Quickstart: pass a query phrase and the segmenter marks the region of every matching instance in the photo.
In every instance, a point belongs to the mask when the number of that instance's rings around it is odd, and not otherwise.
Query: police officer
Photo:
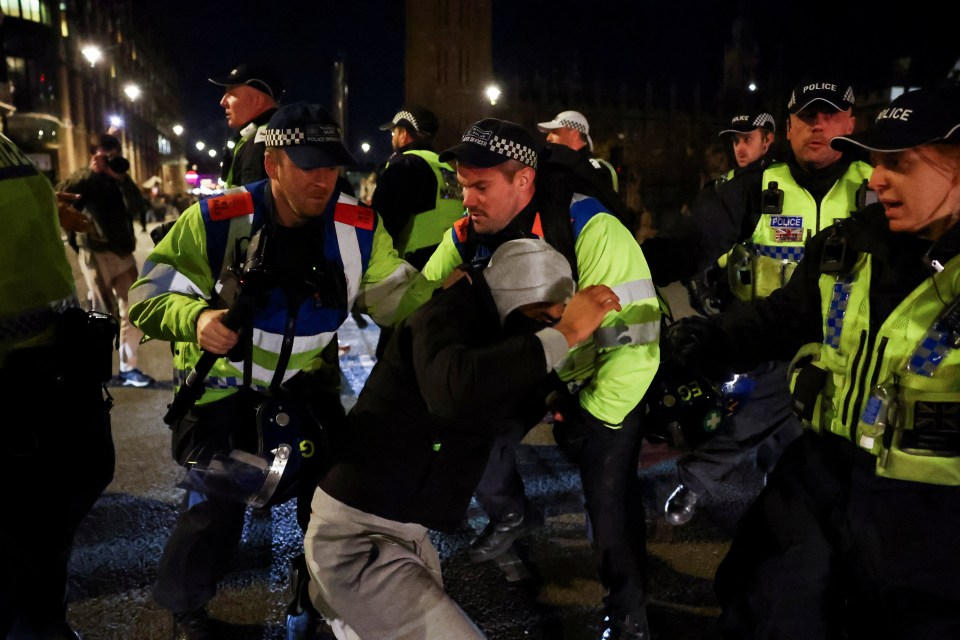
[[[960,553],[956,533],[960,528],[960,374],[960,319],[960,89],[954,87],[906,92],[881,111],[867,132],[832,138],[832,149],[869,149],[876,165],[869,182],[880,200],[812,237],[791,281],[767,298],[714,317],[684,319],[667,333],[687,361],[702,359],[741,370],[792,350],[796,353],[792,374],[793,406],[809,428],[787,448],[761,494],[745,516],[715,578],[724,638],[816,639],[839,638],[960,638]]]
[[[428,109],[415,105],[407,105],[397,112],[391,120],[379,128],[391,131],[391,143],[394,151],[378,178],[372,201],[373,208],[382,218],[386,229],[394,240],[394,245],[400,256],[420,270],[436,248],[445,233],[464,212],[461,190],[452,167],[447,163],[441,163],[431,146],[439,125],[436,115]]]
[[[730,246],[750,236],[756,223],[752,216],[742,216],[744,210],[758,211],[763,170],[775,161],[772,149],[775,139],[775,121],[772,115],[764,111],[742,110],[732,116],[729,123],[718,135],[728,138],[737,166],[719,179],[705,185],[691,208],[691,215],[681,220],[688,227],[685,233],[696,240],[697,251],[688,251],[686,264],[696,264],[696,272],[681,279],[688,290],[691,307],[703,315],[714,314],[733,302],[726,276],[726,254]],[[679,249],[669,245],[665,259],[675,266]],[[743,228],[740,222],[741,216],[749,228]],[[674,229],[664,235],[678,235]]]
[[[304,501],[298,501],[298,519],[304,527],[309,515],[309,498],[322,462],[323,437],[334,438],[344,413],[339,398],[339,372],[322,354],[357,299],[379,323],[391,323],[401,295],[418,273],[397,255],[375,212],[336,190],[339,166],[355,163],[342,142],[339,126],[322,107],[301,102],[281,107],[270,120],[264,134],[266,170],[269,178],[208,198],[185,211],[147,259],[145,269],[131,291],[131,318],[151,337],[175,341],[175,383],[182,394],[188,375],[206,353],[219,355],[206,376],[204,392],[189,411],[172,424],[174,457],[181,465],[190,462],[195,452],[238,448],[256,451],[256,411],[278,397],[294,408],[283,413],[300,417]],[[189,490],[160,562],[154,596],[159,605],[173,612],[179,637],[192,639],[209,637],[210,622],[205,609],[239,542],[246,504]],[[240,322],[228,310],[249,309]]]
[[[855,121],[852,111],[855,98],[852,87],[832,79],[819,78],[799,83],[792,91],[787,107],[790,112],[786,135],[792,152],[786,161],[773,163],[760,171],[746,171],[732,179],[721,195],[729,212],[725,226],[720,214],[705,229],[704,235],[737,234],[748,228],[750,233],[727,257],[728,276],[733,294],[743,301],[766,296],[787,282],[804,251],[804,243],[811,235],[849,216],[864,199],[871,166],[829,146],[831,137],[853,133]],[[664,506],[666,521],[681,525],[691,520],[701,495],[715,492],[741,462],[750,458],[762,474],[770,472],[786,445],[800,434],[801,427],[789,408],[789,391],[785,384],[789,353],[778,358],[759,365],[744,383],[753,386],[736,414],[710,440],[678,464],[679,482]],[[748,193],[743,188],[759,174],[760,184]]]
[[[640,444],[638,405],[658,366],[660,310],[644,257],[631,233],[596,199],[561,189],[554,183],[550,189],[541,189],[536,142],[527,130],[513,122],[485,118],[466,130],[460,143],[440,154],[441,161],[455,160],[468,216],[456,223],[422,271],[429,280],[442,281],[459,263],[490,255],[503,241],[540,235],[567,258],[580,288],[604,282],[618,293],[623,311],[609,314],[590,340],[573,348],[559,373],[563,423],[554,432],[579,466],[601,581],[607,590],[608,638],[648,638],[642,565],[645,557],[643,505],[635,466]],[[477,497],[491,521],[470,547],[471,561],[484,561],[506,552],[514,540],[528,533],[536,523],[517,470],[514,449],[524,434],[544,416],[542,403],[525,415],[514,417],[514,427],[506,428],[493,449]]]
[[[0,210],[4,211],[4,229],[0,241],[0,377],[6,416],[0,446],[0,461],[5,485],[4,508],[8,511],[0,523],[0,638],[78,639],[66,620],[68,565],[74,538],[79,526],[114,475],[114,451],[108,414],[112,404],[102,385],[112,377],[117,323],[113,316],[95,314],[90,318],[80,307],[58,224],[58,203],[50,182],[8,138],[0,134]],[[87,220],[75,210],[64,209],[63,219]],[[42,390],[43,400],[29,402]]]
[[[547,134],[546,139],[549,143],[563,145],[575,151],[593,170],[599,183],[608,187],[615,192],[619,192],[619,179],[616,169],[608,161],[593,155],[593,142],[589,134],[589,123],[582,113],[573,110],[561,111],[550,121],[538,123],[537,127],[539,131]]]
[[[221,180],[225,188],[248,184],[266,178],[263,159],[265,150],[264,133],[267,123],[277,109],[284,92],[283,84],[277,71],[273,66],[263,61],[253,61],[239,64],[224,75],[210,78],[209,82],[226,88],[219,104],[225,112],[228,127],[237,131],[224,150]]]

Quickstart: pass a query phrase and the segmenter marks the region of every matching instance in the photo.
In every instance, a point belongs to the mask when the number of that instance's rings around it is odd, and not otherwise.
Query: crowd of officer
[[[899,96],[863,133],[855,134],[854,87],[827,77],[801,81],[787,98],[786,157],[767,157],[777,125],[765,111],[737,113],[724,131],[739,168],[704,188],[685,225],[644,246],[636,243],[611,165],[593,156],[587,119],[567,110],[537,126],[545,141],[510,120],[484,119],[469,126],[458,144],[437,154],[431,145],[438,117],[424,106],[404,105],[387,125],[395,152],[381,172],[371,208],[354,198],[340,170],[355,163],[331,114],[317,104],[281,102],[282,84],[272,69],[246,63],[211,81],[226,89],[221,104],[237,136],[224,167],[225,191],[191,206],[164,232],[130,289],[129,320],[147,336],[172,343],[175,394],[167,416],[174,460],[188,469],[180,513],[160,561],[153,597],[172,614],[176,640],[220,637],[206,609],[238,548],[245,510],[296,500],[307,553],[293,567],[288,638],[316,638],[324,624],[339,638],[486,637],[445,593],[427,529],[455,527],[472,492],[490,519],[468,552],[475,563],[496,558],[543,518],[527,501],[513,454],[524,434],[547,416],[560,449],[579,466],[590,541],[605,594],[602,638],[648,639],[645,519],[636,467],[644,430],[645,397],[663,360],[695,371],[719,387],[734,377],[748,386],[740,409],[678,465],[678,484],[662,509],[672,525],[689,522],[702,495],[715,490],[746,457],[767,475],[767,484],[743,521],[716,577],[721,633],[728,638],[960,638],[960,593],[955,586],[960,518],[960,354],[960,264],[955,230],[960,214],[960,93],[956,87],[919,89]],[[84,429],[44,445],[40,431],[4,442],[4,467],[17,473],[39,446],[55,451],[82,447],[97,464],[79,471],[55,523],[49,509],[36,514],[31,529],[3,524],[3,549],[18,549],[0,586],[0,632],[7,638],[75,638],[65,619],[66,560],[77,526],[113,474],[106,372],[77,366],[103,362],[118,332],[109,314],[79,313],[72,281],[63,281],[63,251],[51,251],[45,289],[4,280],[0,375],[15,389],[25,368],[67,386],[76,406],[89,408]],[[385,328],[371,382],[348,417],[340,402],[336,331],[355,307]],[[25,212],[22,231],[58,237],[76,211],[62,203],[22,155],[6,139],[0,178]],[[671,324],[656,287],[682,277],[700,314]],[[58,408],[42,418],[55,427]]]

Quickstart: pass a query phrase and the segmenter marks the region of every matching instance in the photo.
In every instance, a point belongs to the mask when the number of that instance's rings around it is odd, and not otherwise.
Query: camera
[[[116,156],[107,158],[107,164],[111,171],[118,174],[122,174],[128,172],[130,167],[130,162],[125,158],[121,156]]]

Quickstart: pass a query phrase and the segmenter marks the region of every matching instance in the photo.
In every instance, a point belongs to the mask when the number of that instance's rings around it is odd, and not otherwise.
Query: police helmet
[[[718,430],[726,416],[726,408],[723,394],[701,375],[671,359],[664,360],[644,398],[644,434],[648,441],[655,443],[665,443],[676,449],[693,450],[707,440]]]

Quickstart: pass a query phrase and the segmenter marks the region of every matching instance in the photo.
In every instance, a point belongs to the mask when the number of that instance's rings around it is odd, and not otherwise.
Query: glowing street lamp
[[[195,144],[196,149],[199,151],[203,151],[206,146],[204,142],[202,141],[197,141]]]
[[[217,153],[218,152],[214,149],[212,148],[208,150],[208,154],[211,158],[216,157]]]
[[[112,127],[122,127],[124,123],[123,119],[118,115],[111,115],[107,118],[109,122]]]
[[[175,124],[172,128],[173,133],[178,136],[182,135],[184,128],[183,126],[179,124]]]
[[[103,51],[97,45],[88,44],[81,49],[81,53],[90,64],[93,68],[103,57]]]
[[[501,89],[496,85],[492,84],[487,86],[485,90],[485,94],[491,105],[496,105],[497,101],[501,95]]]
[[[363,142],[362,144],[361,142],[361,149],[363,153],[367,153],[371,150],[371,145],[367,142]]]
[[[125,86],[123,90],[126,96],[132,101],[136,101],[141,95],[141,90],[137,84],[130,83]]]

